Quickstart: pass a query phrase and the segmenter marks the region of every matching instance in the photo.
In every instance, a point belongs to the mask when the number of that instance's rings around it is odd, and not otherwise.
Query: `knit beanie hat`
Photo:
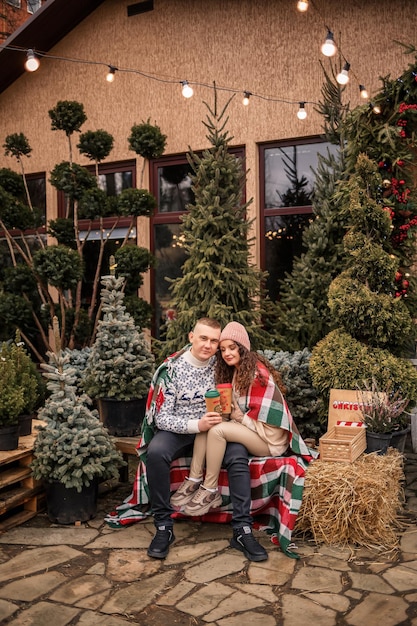
[[[229,322],[225,327],[221,333],[220,342],[224,340],[228,340],[237,342],[249,351],[251,350],[250,340],[247,332],[244,326],[237,322]]]

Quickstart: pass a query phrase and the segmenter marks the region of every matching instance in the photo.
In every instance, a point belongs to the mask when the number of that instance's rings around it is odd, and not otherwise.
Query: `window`
[[[157,338],[161,338],[161,327],[174,312],[170,307],[171,300],[170,281],[182,275],[182,266],[186,259],[186,254],[181,242],[181,216],[187,209],[187,205],[194,203],[194,195],[191,185],[192,168],[188,162],[186,154],[169,156],[151,161],[150,180],[150,189],[157,200],[157,209],[152,219],[151,242],[151,249],[157,260],[156,266],[152,272],[152,302],[154,309],[154,322],[153,335]],[[234,147],[229,150],[238,157],[244,158],[244,149],[240,147]]]
[[[46,183],[45,174],[26,174],[26,180],[31,201],[33,207],[40,212],[42,224],[44,227],[46,223]]]
[[[100,252],[100,240],[102,236],[99,220],[90,220],[84,219],[79,221],[80,235],[81,242],[87,237],[83,250],[85,265],[85,275],[82,293],[83,304],[90,305],[95,278],[94,274]],[[117,196],[125,189],[136,186],[136,160],[130,160],[101,164],[99,166],[98,186],[106,192],[108,196]],[[104,236],[108,238],[103,255],[102,268],[108,268],[110,255],[115,253],[124,240],[126,235],[129,230],[129,244],[136,244],[136,227],[130,230],[131,222],[129,217],[114,217],[103,218],[103,226]],[[58,192],[58,217],[65,217],[67,209],[67,199],[63,192]],[[95,174],[95,166],[86,167],[90,173]],[[72,215],[72,207],[69,207],[69,215]]]
[[[336,153],[337,147],[325,142],[319,136],[296,141],[291,140],[260,145],[260,193],[262,242],[261,247],[262,268],[267,269],[269,274],[265,285],[272,300],[279,300],[279,283],[292,269],[294,258],[300,256],[303,251],[302,233],[312,220],[312,205],[314,193],[315,171],[318,164],[318,154],[327,155],[328,151]]]
[[[101,164],[99,166],[98,186],[106,192],[107,196],[117,196],[125,189],[136,186],[136,163],[134,159],[128,161],[124,161]],[[58,192],[58,215],[63,218],[67,212],[72,216],[72,207],[67,208],[67,199],[63,192]],[[126,226],[130,219],[121,217],[118,221],[118,226]],[[114,224],[116,218],[105,218],[105,225]],[[87,166],[86,168],[91,174],[95,175],[95,170],[94,166]],[[93,222],[92,228],[99,225],[97,220],[97,224]]]
[[[36,11],[40,9],[42,3],[41,0],[27,0],[27,12],[32,14],[36,12]]]
[[[17,8],[21,8],[21,0],[6,0],[7,4],[8,4],[12,6]]]

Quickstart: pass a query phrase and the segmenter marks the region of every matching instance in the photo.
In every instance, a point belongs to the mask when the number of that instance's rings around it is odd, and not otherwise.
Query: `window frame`
[[[157,207],[150,221],[150,251],[155,255],[155,226],[162,224],[181,224],[181,216],[187,211],[169,212],[159,212],[159,179],[158,172],[159,168],[168,166],[188,164],[187,156],[190,152],[183,152],[169,155],[164,155],[156,159],[150,159],[149,178],[149,190],[155,197]],[[156,321],[155,316],[157,308],[156,303],[156,288],[155,269],[151,267],[150,274],[150,282],[151,304],[153,310],[152,325],[152,334],[156,337]],[[229,147],[229,152],[242,159],[243,167],[245,172],[246,149],[244,144]],[[246,203],[246,184],[243,190],[242,204]],[[193,151],[197,156],[201,157],[203,153],[203,149],[198,151]]]
[[[313,213],[313,205],[265,208],[265,151],[270,148],[279,148],[320,143],[324,144],[329,143],[322,134],[309,136],[264,142],[258,144],[259,169],[259,211],[260,255],[261,269],[265,270],[266,259],[265,222],[265,218],[286,215],[292,215],[301,214],[308,215]]]

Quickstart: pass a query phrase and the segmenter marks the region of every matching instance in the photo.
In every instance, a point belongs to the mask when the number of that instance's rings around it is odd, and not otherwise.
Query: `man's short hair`
[[[210,327],[216,329],[221,329],[221,325],[219,321],[213,318],[208,317],[204,317],[199,319],[198,319],[194,327],[193,331],[195,332],[195,329],[198,324],[202,324]]]

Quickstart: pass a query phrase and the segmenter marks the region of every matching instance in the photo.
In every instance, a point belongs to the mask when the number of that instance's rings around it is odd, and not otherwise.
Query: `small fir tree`
[[[89,353],[85,370],[83,388],[88,395],[93,398],[112,398],[123,400],[146,397],[153,373],[154,365],[154,360],[144,336],[135,326],[133,318],[127,311],[123,304],[124,296],[123,288],[124,278],[110,275],[102,278],[101,302],[103,317],[99,322],[95,341]]]
[[[414,402],[417,398],[417,373],[411,363],[402,358],[407,341],[415,336],[415,325],[403,299],[396,296],[394,283],[399,260],[392,252],[390,240],[391,224],[390,213],[380,199],[381,179],[376,166],[366,155],[359,155],[355,173],[340,191],[343,197],[343,208],[351,225],[343,240],[344,246],[349,259],[343,272],[331,282],[328,301],[335,329],[316,345],[312,352],[310,371],[314,385],[327,403],[331,388],[354,389],[363,385],[363,381],[374,379],[382,390],[392,383],[395,390],[399,389],[402,396]]]
[[[91,411],[87,405],[88,398],[77,393],[75,369],[70,365],[70,356],[59,348],[54,352],[49,353],[49,364],[42,364],[50,394],[39,414],[39,418],[45,422],[45,426],[40,426],[34,445],[34,459],[31,464],[34,478],[48,482],[59,481],[68,488],[73,488],[80,492],[84,486],[89,486],[91,482],[97,479],[104,480],[118,477],[118,468],[124,464],[121,453],[117,450],[110,436],[99,420],[96,411]],[[55,336],[59,344],[59,331],[57,332],[57,321],[55,317]]]
[[[247,237],[252,223],[246,217],[247,208],[251,201],[242,203],[245,174],[241,160],[229,152],[230,137],[226,127],[228,120],[226,113],[229,101],[219,113],[217,106],[217,94],[215,89],[213,110],[207,103],[208,115],[204,124],[208,131],[207,138],[211,146],[200,157],[191,151],[188,159],[193,169],[192,179],[196,202],[188,207],[188,212],[184,215],[181,242],[189,256],[182,267],[183,275],[174,281],[171,289],[173,298],[172,306],[177,316],[168,324],[167,340],[163,349],[166,355],[185,343],[189,332],[198,318],[205,316],[214,317],[224,324],[233,319],[240,322],[251,329],[251,337],[255,344],[261,335],[259,298],[262,275],[250,261],[251,240]]]

